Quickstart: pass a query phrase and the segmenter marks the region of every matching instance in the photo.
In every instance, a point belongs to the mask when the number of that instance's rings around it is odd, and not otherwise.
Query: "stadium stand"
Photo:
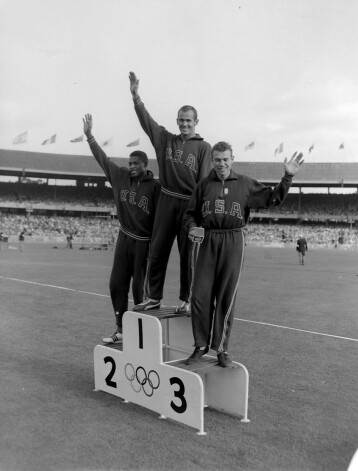
[[[0,149],[0,175],[18,179],[16,183],[4,182],[0,184],[0,231],[14,241],[23,228],[32,240],[65,240],[67,234],[72,233],[75,242],[113,243],[118,233],[118,224],[111,188],[106,185],[105,177],[97,163],[91,156],[76,156],[7,150]],[[261,241],[272,244],[293,243],[303,229],[309,243],[313,244],[336,247],[339,240],[350,246],[357,244],[358,210],[358,163],[329,163],[321,164],[305,163],[298,176],[294,180],[293,187],[299,188],[300,193],[290,193],[282,205],[266,211],[255,211],[251,213],[250,223],[246,229],[247,243],[257,243]],[[234,162],[234,170],[270,185],[276,184],[282,176],[282,163]],[[351,188],[352,194],[329,194],[330,188]],[[74,186],[49,185],[49,180],[71,180]],[[327,193],[303,193],[304,188],[327,188]],[[156,160],[150,160],[148,168],[158,177],[158,168]],[[127,166],[127,158],[112,158],[117,164]]]
[[[73,179],[80,185],[87,181],[104,182],[105,178],[97,162],[90,156],[73,156],[69,155],[40,153],[10,150],[0,149],[0,175],[8,175],[22,177]],[[292,186],[301,187],[352,187],[358,190],[358,163],[310,163],[306,162],[295,179]],[[267,163],[257,162],[234,162],[234,170],[268,184],[275,184],[282,176],[282,162],[271,162]],[[158,166],[156,160],[150,159],[148,167],[157,179],[158,176]],[[127,166],[127,158],[113,158],[112,160],[123,166]]]

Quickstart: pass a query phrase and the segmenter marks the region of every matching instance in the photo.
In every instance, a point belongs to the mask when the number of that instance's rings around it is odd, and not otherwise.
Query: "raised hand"
[[[137,97],[138,96],[139,78],[138,80],[134,72],[130,71],[132,72],[129,72],[130,86],[130,90],[133,97]]]
[[[83,127],[84,133],[88,138],[88,135],[91,135],[93,123],[92,115],[87,113],[83,119]]]
[[[302,160],[303,156],[302,152],[297,155],[296,151],[291,158],[289,162],[286,156],[284,162],[285,172],[290,174],[293,175],[297,172],[302,164],[303,164],[304,160]]]

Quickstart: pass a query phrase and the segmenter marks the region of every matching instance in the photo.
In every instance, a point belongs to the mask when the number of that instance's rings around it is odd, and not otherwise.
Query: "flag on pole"
[[[113,145],[112,144],[112,139],[113,139],[111,136],[110,138],[106,140],[102,143],[102,147],[109,146]]]
[[[56,134],[53,135],[49,138],[44,141],[43,141],[41,145],[45,145],[55,143],[56,141]]]
[[[344,149],[344,142],[342,142],[339,147],[339,149]]]
[[[283,143],[279,143],[281,144],[275,149],[275,155],[278,153],[282,153],[283,151]]]
[[[82,142],[84,138],[84,135],[81,135],[80,137],[73,139],[69,142],[73,142],[72,143]]]
[[[314,148],[314,144],[313,144],[309,147],[308,152],[311,153]]]
[[[254,148],[254,141],[245,146],[244,150],[246,151]]]
[[[140,142],[140,139],[139,138],[133,141],[128,144],[127,143],[127,147],[131,147],[138,146]]]
[[[24,132],[15,137],[13,141],[13,144],[19,144],[27,142],[27,137],[28,131]]]

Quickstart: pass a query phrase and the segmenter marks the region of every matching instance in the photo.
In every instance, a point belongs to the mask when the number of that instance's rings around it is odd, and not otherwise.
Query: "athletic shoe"
[[[189,302],[183,301],[184,300],[179,300],[178,306],[176,307],[174,312],[177,313],[185,313],[189,312],[190,305]]]
[[[230,358],[226,352],[219,352],[217,356],[219,365],[222,367],[227,367],[234,368],[237,366]]]
[[[195,347],[195,349],[191,356],[187,358],[187,359],[185,363],[188,365],[195,363],[200,361],[203,356],[209,351],[209,347],[207,345],[206,347],[202,349],[199,347]]]
[[[135,311],[144,311],[153,309],[160,308],[161,302],[160,300],[154,300],[150,298],[141,303],[133,306],[132,310]]]
[[[107,337],[102,339],[104,343],[111,344],[118,343],[122,341],[123,339],[123,334],[117,331],[110,337]]]

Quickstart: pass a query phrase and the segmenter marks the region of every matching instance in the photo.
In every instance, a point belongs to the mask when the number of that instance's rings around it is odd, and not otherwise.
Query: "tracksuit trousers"
[[[120,332],[122,331],[122,321],[123,315],[128,309],[128,295],[132,278],[132,289],[134,304],[140,304],[143,300],[144,286],[146,274],[150,241],[138,241],[120,232],[118,238],[115,251],[113,264],[109,287],[113,307],[115,312],[116,322]]]
[[[227,351],[233,322],[235,298],[237,293],[244,255],[244,235],[240,228],[231,230],[206,230],[204,240],[201,245],[196,264],[191,303],[191,313],[193,333],[196,347],[210,346],[218,352]]]
[[[188,200],[180,199],[161,193],[156,211],[149,258],[148,275],[149,297],[156,300],[163,299],[164,284],[166,275],[167,267],[171,251],[175,238],[177,238],[178,247],[180,258],[180,285],[179,298],[184,301],[189,302],[191,293],[191,287],[194,269],[193,254],[193,244],[188,238],[187,234],[183,229],[182,220],[188,205]]]

